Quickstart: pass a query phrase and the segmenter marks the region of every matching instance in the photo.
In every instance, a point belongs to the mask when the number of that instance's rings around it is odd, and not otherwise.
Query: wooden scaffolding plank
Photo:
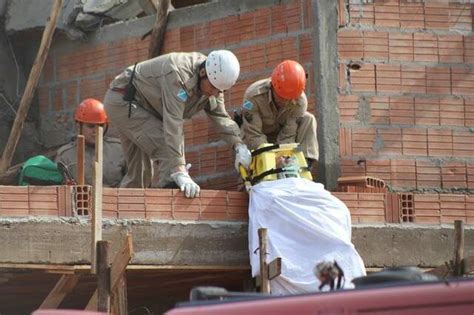
[[[168,10],[171,0],[151,0],[157,11],[156,14],[155,23],[152,30],[150,43],[148,55],[148,58],[153,58],[160,55],[164,41],[165,34],[166,30],[168,15]]]
[[[76,182],[77,180],[77,185],[85,185],[85,139],[84,135],[78,135],[76,140],[77,150],[76,155],[77,153],[77,173],[76,175],[77,177]]]
[[[55,286],[42,303],[38,309],[56,309],[61,303],[64,299],[74,288],[77,284],[79,280],[80,276],[75,274],[63,274]]]
[[[91,247],[91,273],[96,274],[97,263],[96,250],[98,241],[102,240],[102,205],[103,185],[102,181],[103,177],[103,127],[97,125],[96,128],[95,159],[94,166],[93,189],[93,206],[91,228],[92,228]]]

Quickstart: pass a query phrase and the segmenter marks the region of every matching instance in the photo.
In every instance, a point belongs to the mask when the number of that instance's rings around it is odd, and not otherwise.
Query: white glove
[[[239,171],[239,166],[242,165],[247,169],[248,169],[251,163],[252,159],[252,158],[251,154],[246,145],[242,143],[239,143],[235,145],[236,158],[235,161],[235,167],[238,173]]]
[[[184,191],[186,197],[189,198],[193,198],[199,196],[200,188],[191,178],[188,173],[189,172],[180,171],[182,172],[177,172],[170,175],[171,177],[180,188],[181,191]]]

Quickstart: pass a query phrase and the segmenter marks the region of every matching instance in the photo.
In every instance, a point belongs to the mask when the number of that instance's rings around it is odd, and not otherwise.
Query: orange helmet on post
[[[75,120],[82,123],[95,124],[107,124],[108,120],[104,107],[103,103],[95,99],[89,98],[81,102],[78,106],[75,113]]]
[[[288,100],[298,98],[305,89],[306,81],[306,76],[305,72],[303,68],[298,62],[291,60],[285,60],[276,66],[272,73],[271,78],[271,82],[275,92],[279,97],[283,98]]]

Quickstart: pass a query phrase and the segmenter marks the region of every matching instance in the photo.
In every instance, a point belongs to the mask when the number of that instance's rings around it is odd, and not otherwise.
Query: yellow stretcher
[[[312,180],[312,176],[302,151],[298,143],[280,144],[273,144],[265,143],[260,145],[257,149],[252,151],[252,161],[248,170],[241,165],[239,169],[241,177],[244,181],[247,191],[249,191],[253,185],[257,184],[262,181],[268,181],[286,177],[298,177]],[[281,165],[280,166],[282,159],[292,159],[292,167]]]

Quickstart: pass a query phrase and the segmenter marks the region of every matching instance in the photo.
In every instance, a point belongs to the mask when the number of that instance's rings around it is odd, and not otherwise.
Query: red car
[[[456,279],[452,281],[406,282],[375,284],[378,280],[355,289],[299,295],[277,297],[271,296],[241,296],[245,293],[224,295],[220,300],[194,301],[179,304],[180,305],[164,314],[168,315],[199,315],[224,314],[228,315],[239,314],[270,314],[274,315],[285,314],[297,315],[310,314],[318,315],[369,314],[400,314],[404,315],[417,314],[443,315],[448,314],[474,314],[474,279]]]

